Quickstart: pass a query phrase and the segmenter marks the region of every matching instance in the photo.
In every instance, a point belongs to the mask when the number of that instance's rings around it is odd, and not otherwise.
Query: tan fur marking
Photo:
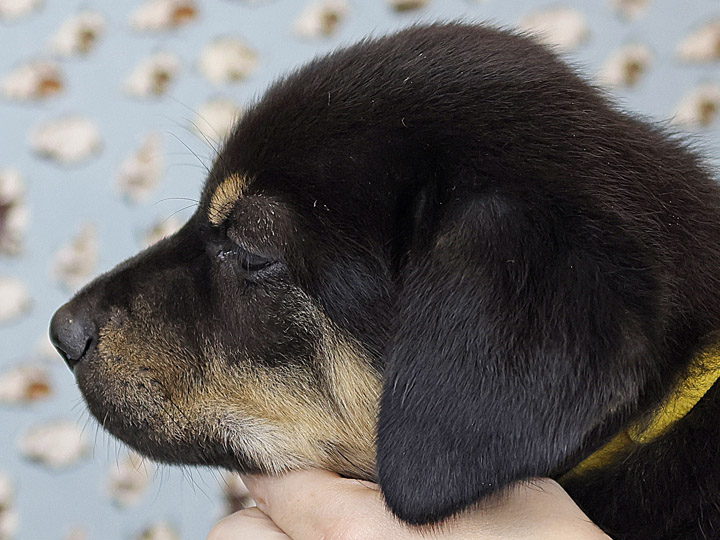
[[[322,368],[327,388],[320,388],[317,381],[302,373],[280,373],[276,370],[255,368],[240,381],[227,378],[227,373],[213,373],[214,403],[207,408],[216,418],[218,409],[226,411],[221,420],[224,438],[230,447],[252,456],[270,472],[279,473],[295,468],[316,467],[328,469],[351,477],[371,480],[375,479],[375,447],[378,401],[381,389],[380,376],[373,370],[360,345],[332,324],[323,313],[306,298],[307,305],[296,315],[321,328],[322,335],[317,361]]]
[[[242,196],[244,191],[247,186],[247,178],[238,174],[232,174],[223,180],[218,186],[212,196],[208,209],[208,219],[214,225],[218,226],[227,218],[238,199]]]
[[[135,381],[131,385],[124,384],[123,406],[132,417],[141,417],[167,442],[198,439],[212,441],[249,458],[266,472],[279,473],[292,469],[311,467],[325,468],[351,477],[371,480],[375,479],[375,449],[377,409],[381,386],[380,376],[372,367],[360,344],[333,324],[308,296],[297,290],[297,310],[294,315],[303,325],[320,330],[321,334],[316,361],[323,378],[319,381],[313,373],[295,368],[290,371],[264,367],[248,358],[248,363],[229,371],[224,352],[208,342],[203,353],[206,360],[202,385],[191,379],[187,367],[198,363],[196,359],[189,358],[171,329],[160,327],[152,314],[152,307],[138,298],[133,304],[134,318],[112,320],[101,330],[99,352],[106,360],[105,376],[108,381]]]
[[[318,361],[324,364],[330,395],[323,395],[315,382],[296,373],[280,374],[270,370],[249,374],[238,381],[228,381],[220,373],[221,381],[212,381],[216,403],[208,404],[206,395],[197,397],[203,399],[211,415],[216,417],[218,409],[227,411],[221,420],[223,436],[229,446],[253,457],[269,471],[275,473],[303,467],[321,467],[356,478],[375,479],[375,446],[377,406],[381,382],[357,347],[328,326],[324,336]]]

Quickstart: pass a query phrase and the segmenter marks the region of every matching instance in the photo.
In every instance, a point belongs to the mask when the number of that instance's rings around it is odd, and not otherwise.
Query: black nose
[[[81,307],[76,307],[69,303],[61,307],[54,315],[50,324],[50,339],[71,370],[80,362],[91,347],[97,343],[97,332],[94,324],[89,315],[89,310]]]

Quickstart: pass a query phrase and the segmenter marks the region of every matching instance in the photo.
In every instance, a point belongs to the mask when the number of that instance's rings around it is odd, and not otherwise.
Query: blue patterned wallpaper
[[[686,131],[720,168],[720,7],[716,0],[557,0],[131,0],[0,0],[0,540],[203,539],[213,522],[245,500],[237,480],[215,471],[171,468],[140,459],[104,434],[86,412],[71,375],[49,346],[45,331],[52,312],[86,281],[176,227],[189,216],[215,149],[234,117],[276,77],[318,54],[371,33],[377,35],[415,22],[453,19],[484,20],[539,32],[590,77],[608,88],[627,107]]]

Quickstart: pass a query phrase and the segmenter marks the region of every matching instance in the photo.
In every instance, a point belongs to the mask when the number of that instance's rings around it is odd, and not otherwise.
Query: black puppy
[[[720,190],[696,155],[661,129],[619,111],[550,52],[527,38],[492,29],[455,24],[412,28],[389,37],[368,40],[315,61],[273,85],[237,125],[209,175],[196,213],[180,231],[95,280],[54,315],[51,337],[75,373],[90,410],[111,433],[159,461],[215,465],[239,471],[273,473],[312,465],[379,482],[391,510],[405,522],[434,523],[517,481],[537,476],[557,477],[592,519],[617,539],[694,539],[720,536],[720,395],[716,355],[708,351],[720,326]]]

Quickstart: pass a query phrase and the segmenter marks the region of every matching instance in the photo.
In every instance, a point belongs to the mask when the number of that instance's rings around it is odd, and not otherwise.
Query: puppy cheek
[[[238,454],[251,455],[265,472],[276,473],[298,468],[319,467],[350,476],[371,479],[375,478],[375,443],[377,403],[381,386],[380,377],[358,345],[332,331],[329,325],[323,332],[322,342],[317,346],[316,370],[310,371],[294,366],[292,376],[282,370],[264,369],[257,366],[247,368],[244,373],[218,369],[213,371],[217,379],[212,384],[225,412],[220,420],[225,438]]]

